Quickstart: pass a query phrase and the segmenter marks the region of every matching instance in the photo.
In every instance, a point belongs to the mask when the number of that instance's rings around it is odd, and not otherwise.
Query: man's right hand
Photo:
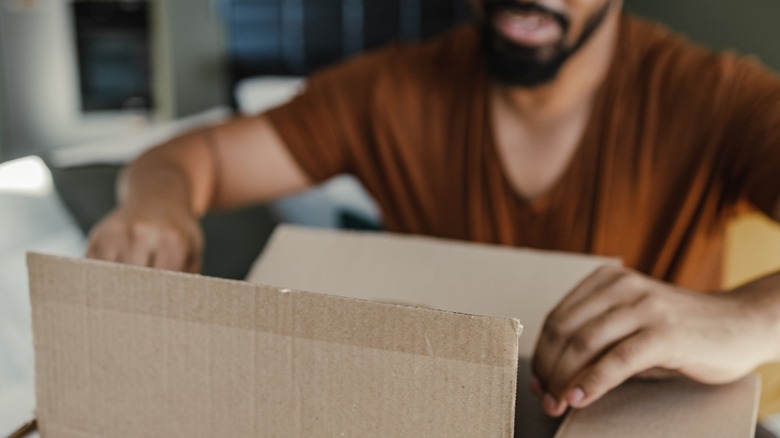
[[[118,181],[119,207],[94,227],[90,234],[87,257],[156,268],[192,272],[200,272],[204,239],[199,224],[200,217],[216,209],[229,209],[265,202],[309,187],[311,182],[287,150],[268,120],[263,116],[231,119],[220,125],[200,129],[171,140],[146,152],[123,170]]]
[[[162,207],[156,209],[147,207],[142,211],[127,207],[121,207],[113,211],[93,228],[90,234],[87,257],[135,265],[195,273],[200,272],[203,248],[203,234],[197,218],[188,212]]]

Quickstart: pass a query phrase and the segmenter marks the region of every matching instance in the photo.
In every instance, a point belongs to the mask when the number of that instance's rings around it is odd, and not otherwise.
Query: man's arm
[[[780,272],[761,278],[727,293],[706,294],[688,291],[655,280],[628,269],[605,268],[593,274],[568,295],[549,315],[535,351],[533,362],[536,389],[543,394],[543,408],[549,415],[560,416],[570,407],[581,408],[593,403],[611,389],[634,376],[654,377],[680,374],[702,383],[724,383],[738,379],[764,363],[780,361]],[[749,174],[763,177],[751,185],[753,195],[759,200],[777,193],[773,184],[776,180],[776,145],[764,149],[772,154],[760,154]],[[780,224],[780,201],[762,203],[765,212]],[[766,141],[770,145],[779,144],[771,139]],[[776,133],[776,128],[765,132]]]
[[[119,206],[97,225],[91,233],[87,256],[95,258],[167,269],[197,272],[200,268],[202,240],[198,219],[209,210],[231,208],[272,199],[307,187],[311,182],[290,155],[268,120],[261,117],[236,119],[219,126],[192,132],[153,149],[144,154],[123,171],[118,183]]]
[[[709,294],[687,291],[644,276],[625,268],[605,267],[588,277],[551,312],[538,342],[533,362],[537,391],[544,392],[543,406],[548,415],[559,416],[570,406],[577,408],[588,406],[614,387],[634,376],[652,377],[679,374],[703,383],[726,383],[744,376],[761,364],[780,360],[780,273],[770,275],[726,293]]]
[[[596,273],[579,286],[550,314],[533,358],[538,390],[546,394],[542,403],[550,415],[561,415],[568,406],[585,407],[630,377],[679,374],[704,382],[726,382],[743,376],[762,363],[780,360],[780,273],[768,276],[727,293],[706,294],[687,291],[649,278],[628,269],[607,268]],[[745,200],[780,223],[780,78],[753,60],[725,56],[719,58],[720,67],[709,56],[705,62],[707,72],[718,72],[713,88],[723,92],[708,92],[702,108],[718,108],[713,123],[724,126],[718,141],[717,158],[710,163],[722,182],[724,203],[732,205]],[[712,150],[707,148],[700,153],[703,158]],[[689,83],[693,90],[702,83]]]

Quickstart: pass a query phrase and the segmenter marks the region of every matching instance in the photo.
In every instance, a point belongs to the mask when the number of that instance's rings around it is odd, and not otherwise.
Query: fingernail
[[[569,403],[573,406],[578,407],[584,399],[585,397],[584,391],[578,387],[570,391],[568,398]]]
[[[534,376],[531,380],[530,384],[530,388],[533,393],[538,396],[541,396],[543,392],[542,389],[541,384],[538,378]]]
[[[556,399],[548,393],[544,395],[543,400],[543,407],[546,412],[550,415],[555,415],[558,405],[558,403]]]

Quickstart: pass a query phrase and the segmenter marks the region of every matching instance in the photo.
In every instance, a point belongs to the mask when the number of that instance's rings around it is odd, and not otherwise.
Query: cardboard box
[[[33,255],[28,260],[30,266],[37,381],[38,425],[44,436],[59,437],[176,437],[257,436],[270,437],[351,436],[512,436],[517,364],[517,342],[521,327],[517,320],[473,316],[435,310],[369,302],[106,263]]]
[[[273,287],[106,263],[31,254],[28,259],[33,310],[39,425],[45,437],[128,436],[413,436],[552,437],[558,424],[544,417],[527,390],[527,359],[546,313],[570,288],[598,266],[611,260],[408,237],[333,232],[281,227],[249,277]],[[757,398],[757,380],[750,378],[732,385],[711,388],[686,382],[628,383],[590,408],[569,416],[559,433],[559,437],[662,436],[752,436]],[[412,303],[419,307],[364,301],[355,298]],[[294,291],[298,289],[344,295],[340,297]],[[516,317],[526,326],[519,344],[521,327]]]
[[[620,260],[589,256],[460,242],[431,238],[370,233],[338,232],[289,226],[282,226],[277,229],[247,278],[248,282],[279,285],[362,299],[409,303],[451,311],[501,317],[519,318],[524,328],[520,341],[516,425],[517,436],[526,437],[675,437],[754,437],[760,381],[752,376],[731,385],[707,386],[685,381],[649,382],[631,381],[621,386],[588,409],[571,412],[557,433],[559,422],[544,416],[538,399],[529,392],[530,372],[529,362],[546,316],[565,295],[594,270],[607,264],[616,265]]]

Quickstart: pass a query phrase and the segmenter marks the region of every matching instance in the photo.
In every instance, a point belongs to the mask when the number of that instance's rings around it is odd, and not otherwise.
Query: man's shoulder
[[[618,52],[618,60],[625,64],[624,70],[641,83],[634,85],[657,85],[673,94],[676,92],[709,89],[705,94],[709,95],[721,88],[730,86],[747,72],[755,72],[760,71],[767,75],[774,75],[754,57],[740,55],[732,51],[717,51],[690,40],[687,36],[671,30],[663,25],[638,17],[626,14],[623,19],[623,30]]]
[[[626,14],[623,19],[621,40],[618,55],[626,64],[634,69],[634,74],[645,75],[649,73],[658,74],[671,74],[690,73],[690,69],[711,67],[720,61],[720,54],[691,41],[685,36],[670,29],[659,23],[653,22],[639,17]]]

